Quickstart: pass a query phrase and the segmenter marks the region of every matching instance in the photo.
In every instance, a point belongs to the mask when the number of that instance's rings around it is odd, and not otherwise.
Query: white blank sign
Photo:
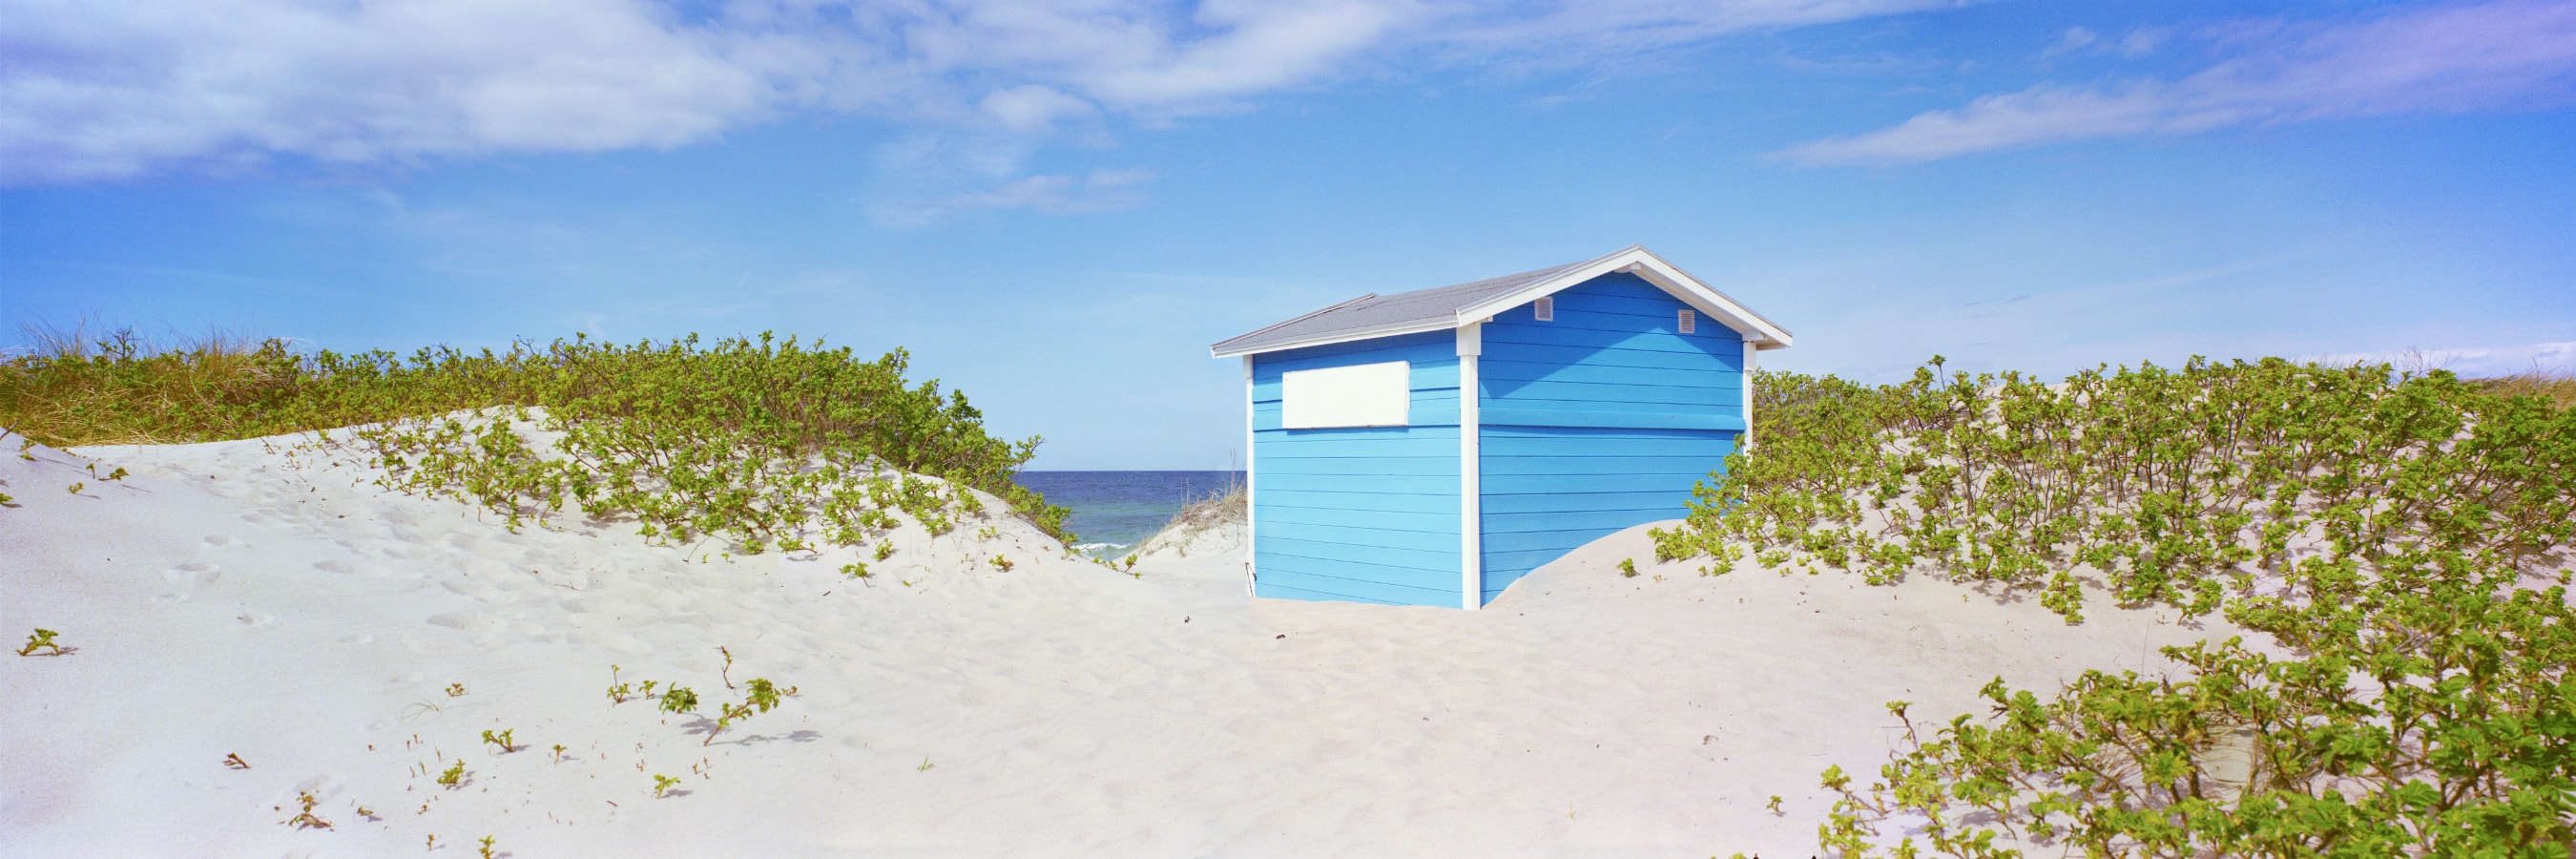
[[[1400,361],[1288,372],[1282,375],[1282,426],[1288,429],[1383,426],[1403,426],[1409,422],[1409,362]]]

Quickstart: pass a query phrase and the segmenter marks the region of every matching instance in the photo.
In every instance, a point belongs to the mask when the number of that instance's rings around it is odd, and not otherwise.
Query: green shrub
[[[1836,767],[1824,779],[1840,797],[1820,837],[1838,855],[2013,856],[2016,842],[2099,856],[2568,855],[2576,821],[2576,619],[2566,602],[2565,550],[2576,527],[2576,414],[2550,401],[2434,373],[2396,376],[2386,367],[2330,368],[2277,361],[2086,371],[2053,386],[2016,374],[1938,377],[1938,360],[1904,384],[1878,387],[1786,374],[1757,375],[1755,455],[1738,452],[1714,486],[1703,484],[1684,527],[1654,535],[1665,558],[1751,551],[1765,566],[1847,566],[1882,584],[1917,571],[2039,592],[2042,604],[2076,622],[2084,599],[2077,576],[2097,575],[2124,604],[2165,603],[2269,634],[2297,656],[2277,659],[2233,641],[2164,650],[2179,670],[2167,677],[2089,672],[2049,697],[1992,682],[1989,717],[1959,716],[1927,737],[1917,732],[1866,788]],[[1894,817],[1920,828],[1891,845],[1881,828]]]
[[[1060,540],[1066,511],[1010,480],[1041,440],[1006,442],[991,436],[963,393],[905,381],[909,355],[900,348],[872,362],[792,338],[726,338],[704,347],[696,336],[617,347],[577,337],[541,345],[523,341],[505,352],[429,348],[404,358],[390,352],[296,354],[281,339],[256,343],[213,336],[177,349],[158,349],[127,330],[90,342],[81,332],[47,335],[41,352],[0,362],[0,422],[46,444],[185,443],[354,427],[402,489],[458,497],[487,506],[518,524],[571,502],[592,515],[632,515],[656,538],[680,542],[713,535],[738,542],[745,552],[855,544],[897,523],[883,511],[900,509],[940,534],[983,506],[966,487],[999,496],[1018,514]],[[518,418],[559,436],[547,449],[531,446],[510,424]]]
[[[2200,615],[2218,609],[2226,592],[2249,593],[2259,572],[2314,589],[2344,565],[2367,564],[2398,550],[2449,548],[2498,563],[2535,559],[2576,537],[2576,415],[2536,397],[2495,397],[2444,372],[2393,378],[2386,366],[2332,368],[2279,361],[2083,371],[2054,386],[2017,374],[1938,377],[1935,363],[1903,384],[1870,388],[1841,380],[1764,372],[1756,377],[1757,456],[1731,455],[1722,479],[1700,484],[1686,525],[1654,534],[1664,560],[1752,548],[1767,566],[1820,564],[1861,570],[1873,582],[1893,581],[1915,571],[2039,592],[2042,603],[2073,621],[2081,618],[2080,567],[2099,575],[2123,603],[2163,602]]]

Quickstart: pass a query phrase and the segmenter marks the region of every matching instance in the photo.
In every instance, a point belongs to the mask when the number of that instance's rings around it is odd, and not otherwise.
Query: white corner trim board
[[[1246,387],[1245,410],[1245,494],[1246,514],[1244,522],[1244,565],[1246,576],[1246,596],[1251,597],[1257,594],[1257,583],[1255,518],[1256,488],[1258,479],[1256,418],[1257,412],[1255,405],[1256,381],[1253,356],[1246,355],[1241,358],[1243,376]]]
[[[1405,426],[1409,421],[1410,389],[1409,362],[1398,361],[1285,372],[1282,376],[1282,426],[1286,429],[1349,427]]]
[[[1481,519],[1480,386],[1478,364],[1481,353],[1481,321],[1464,325],[1457,329],[1456,339],[1459,365],[1461,512],[1461,596],[1463,610],[1481,609],[1482,576],[1481,571]]]
[[[1744,427],[1740,436],[1739,447],[1749,450],[1753,441],[1753,421],[1754,379],[1758,360],[1759,347],[1749,339],[1742,346],[1742,368],[1739,380],[1739,392],[1742,403],[1742,418]]]

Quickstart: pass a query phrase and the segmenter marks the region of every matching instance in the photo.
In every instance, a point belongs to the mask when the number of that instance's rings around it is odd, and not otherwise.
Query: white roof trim
[[[1759,350],[1790,347],[1791,335],[1643,247],[1633,246],[1526,287],[1459,310],[1452,327],[1471,323],[1602,275],[1622,271],[1635,274],[1739,333]]]
[[[1515,291],[1456,310],[1449,320],[1437,317],[1322,333],[1295,340],[1227,349],[1210,346],[1211,357],[1220,358],[1267,353],[1408,334],[1456,329],[1472,323],[1487,321],[1499,313],[1611,272],[1627,272],[1639,277],[1741,335],[1747,344],[1760,351],[1791,346],[1791,334],[1638,244],[1565,269],[1558,274]],[[1227,342],[1240,341],[1378,296],[1371,293],[1243,335]]]
[[[1340,331],[1282,343],[1220,351],[1211,347],[1212,358],[1223,358],[1249,354],[1259,354],[1407,334],[1449,330],[1459,327],[1459,323],[1435,319],[1427,322],[1414,322]]]

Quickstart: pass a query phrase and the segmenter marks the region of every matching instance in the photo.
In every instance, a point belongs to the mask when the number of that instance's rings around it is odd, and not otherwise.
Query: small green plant
[[[702,742],[702,746],[709,745],[717,734],[737,722],[745,720],[759,713],[765,713],[779,705],[784,697],[796,695],[797,688],[792,686],[781,689],[765,678],[755,678],[747,682],[748,689],[745,701],[735,705],[720,705],[720,716]]]
[[[567,749],[566,745],[556,744],[552,746],[552,748],[555,763],[561,763],[563,759],[563,754]]]
[[[479,840],[480,848],[478,852],[480,859],[493,859],[494,851],[495,836],[487,835]]]
[[[916,772],[926,772],[936,767],[934,765],[926,755],[924,759],[916,768]]]
[[[1782,806],[1783,798],[1778,795],[1770,795],[1766,808],[1776,816],[1783,815]]]
[[[855,579],[865,579],[871,576],[866,563],[862,562],[852,562],[842,566],[840,570],[843,574]]]
[[[881,540],[875,547],[873,556],[876,561],[882,562],[895,553],[895,548],[890,541]]]
[[[296,829],[330,829],[333,825],[314,814],[319,801],[309,792],[300,792],[297,799],[301,809],[295,816],[282,823]]]
[[[222,761],[223,765],[230,769],[244,770],[252,767],[235,753],[228,753]]]
[[[613,705],[623,703],[633,696],[633,690],[630,684],[619,682],[618,676],[622,667],[612,664],[612,684],[607,690],[607,697],[611,700]]]
[[[120,466],[113,469],[104,479],[111,481],[118,481],[130,476],[130,472],[126,469]]]
[[[481,733],[482,742],[488,745],[497,746],[502,754],[506,754],[518,750],[513,741],[514,729],[507,729],[496,732],[488,729]]]
[[[675,714],[696,712],[699,702],[697,694],[687,687],[674,684],[662,694],[659,709],[664,712]]]
[[[83,482],[74,482],[67,487],[68,493],[77,495],[81,492],[85,485]]]
[[[653,699],[657,697],[656,688],[660,681],[652,680],[649,679],[642,682],[640,689],[642,698]]]
[[[442,786],[453,788],[460,785],[465,774],[465,765],[461,758],[452,763],[451,767],[441,773],[436,779],[436,783]]]
[[[60,655],[65,651],[54,641],[59,634],[53,630],[36,628],[26,643],[17,653],[21,657],[33,655],[39,648],[49,650],[49,655]]]
[[[976,539],[980,541],[988,541],[998,538],[998,528],[991,526],[984,526],[976,532]]]
[[[1008,572],[1015,566],[1014,562],[1010,561],[1007,557],[996,555],[987,562],[1002,572]]]
[[[1634,578],[1639,574],[1635,566],[1633,558],[1623,558],[1617,565],[1623,577]]]
[[[451,683],[445,690],[447,696],[451,698],[458,697],[466,694],[466,689],[463,683]]]
[[[1123,569],[1127,571],[1132,571],[1138,561],[1138,556],[1131,554],[1124,559],[1123,565]]]
[[[653,777],[655,783],[654,794],[655,798],[662,798],[667,790],[679,784],[681,780],[677,778],[655,773]]]
[[[728,689],[735,688],[729,679],[729,670],[733,660],[727,648],[720,645],[719,650],[723,660],[723,665],[720,671],[720,677]]]

